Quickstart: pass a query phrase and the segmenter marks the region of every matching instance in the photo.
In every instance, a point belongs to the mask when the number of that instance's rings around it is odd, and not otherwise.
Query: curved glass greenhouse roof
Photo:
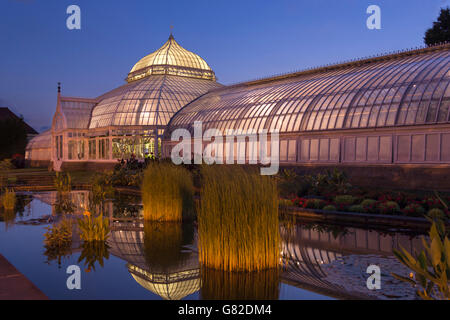
[[[128,83],[150,75],[161,74],[167,74],[191,77],[210,80],[216,80],[214,72],[202,58],[196,54],[183,48],[177,43],[172,35],[170,35],[169,39],[161,48],[139,60],[134,66],[127,77]]]
[[[115,89],[108,93],[100,97],[101,101],[94,107],[89,127],[91,129],[110,126],[165,126],[173,115],[185,105],[201,95],[212,89],[223,86],[214,81],[168,75],[154,75],[140,80],[132,82]]]
[[[444,45],[399,53],[310,70],[226,87],[212,91],[189,104],[178,112],[171,120],[167,134],[177,128],[186,128],[192,130],[193,121],[202,121],[204,130],[211,128],[220,129],[223,133],[227,129],[238,129],[245,131],[268,129],[279,129],[281,133],[360,128],[365,128],[449,122],[450,77],[449,68],[449,45]]]
[[[97,98],[99,102],[92,111],[89,129],[101,128],[111,126],[150,126],[159,127],[167,125],[171,117],[186,104],[209,91],[222,86],[215,81],[214,73],[203,59],[197,55],[181,47],[171,35],[168,41],[158,50],[140,60],[132,69],[127,79],[128,83]]]

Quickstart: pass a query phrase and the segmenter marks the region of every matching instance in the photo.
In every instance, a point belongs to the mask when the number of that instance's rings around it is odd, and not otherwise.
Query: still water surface
[[[417,235],[397,230],[384,231],[332,225],[320,225],[298,221],[289,227],[281,229],[283,241],[282,260],[284,267],[279,273],[273,272],[228,275],[215,271],[199,271],[196,241],[197,235],[195,225],[161,224],[114,220],[125,217],[138,217],[141,213],[140,199],[130,197],[120,197],[107,203],[106,208],[113,222],[107,250],[102,255],[102,262],[79,241],[73,242],[70,252],[59,258],[46,253],[43,242],[45,230],[58,216],[55,212],[55,192],[22,193],[16,215],[0,214],[0,252],[51,299],[415,299],[414,290],[391,277],[391,272],[405,275],[410,272],[397,262],[392,253],[393,249],[402,246],[410,251],[421,249],[421,240]],[[366,273],[367,266],[377,264],[382,271],[382,285],[380,290],[372,291],[366,288],[366,280],[370,275]],[[69,265],[79,265],[82,270],[81,290],[68,290],[66,284],[68,276],[66,270]],[[86,191],[75,191],[71,196],[79,214],[89,196]]]

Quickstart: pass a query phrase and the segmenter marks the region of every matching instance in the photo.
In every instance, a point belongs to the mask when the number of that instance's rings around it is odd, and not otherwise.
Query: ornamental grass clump
[[[280,256],[280,239],[278,213],[279,200],[276,183],[271,177],[261,176],[257,170],[244,169],[238,166],[205,166],[202,170],[202,180],[201,201],[198,214],[199,252],[200,263],[205,267],[227,271],[256,271],[274,268],[278,268]]]
[[[142,186],[142,194],[144,217],[145,220],[158,221],[180,221],[192,218],[194,214],[194,189],[192,176],[190,172],[185,168],[168,163],[156,163],[150,163],[145,171]]]
[[[14,210],[16,202],[16,193],[11,189],[6,189],[4,194],[1,197],[1,203],[5,210]]]

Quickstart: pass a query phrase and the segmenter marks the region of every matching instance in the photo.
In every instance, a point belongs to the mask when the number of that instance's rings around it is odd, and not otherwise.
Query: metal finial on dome
[[[172,24],[170,27],[170,34],[169,39],[174,39],[173,35],[173,31],[174,27]]]
[[[61,82],[58,82],[58,93],[61,93]]]

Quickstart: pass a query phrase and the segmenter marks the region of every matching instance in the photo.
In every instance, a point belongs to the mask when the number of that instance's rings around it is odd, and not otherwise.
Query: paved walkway
[[[0,253],[0,300],[46,300],[49,298],[44,294],[29,280],[21,273],[10,263]]]

